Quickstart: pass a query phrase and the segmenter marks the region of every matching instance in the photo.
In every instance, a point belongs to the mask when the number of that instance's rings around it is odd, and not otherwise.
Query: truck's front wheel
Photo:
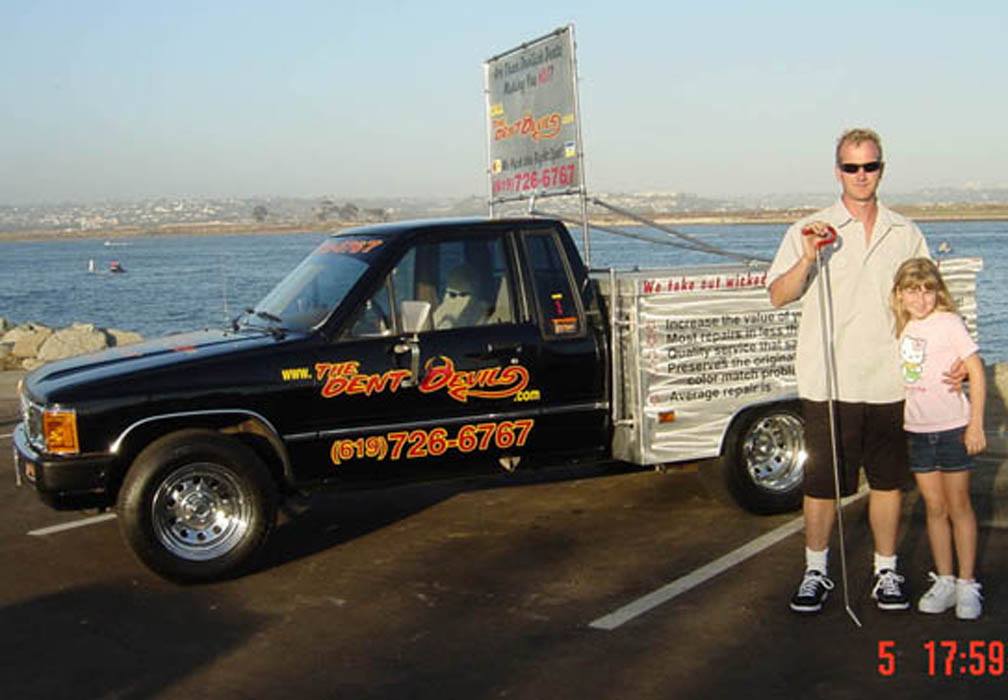
[[[725,483],[734,498],[746,509],[759,514],[781,513],[798,509],[802,502],[803,467],[805,458],[804,439],[804,423],[798,404],[788,402],[751,409],[738,417],[728,433],[721,467]]]
[[[206,430],[185,430],[165,436],[152,443],[139,454],[127,474],[119,493],[117,506],[121,533],[139,559],[157,574],[179,582],[209,581],[232,575],[245,567],[267,539],[276,518],[276,488],[267,467],[251,449],[234,439]]]

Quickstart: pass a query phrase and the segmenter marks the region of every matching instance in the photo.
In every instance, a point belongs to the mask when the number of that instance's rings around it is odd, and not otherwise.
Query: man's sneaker
[[[890,569],[882,569],[875,577],[875,581],[871,595],[877,602],[878,608],[884,610],[907,610],[910,605],[909,598],[900,586],[906,579]]]
[[[959,579],[955,584],[955,597],[956,617],[960,619],[969,620],[977,619],[981,615],[982,609],[982,597],[980,593],[981,584],[974,580],[967,581]]]
[[[797,591],[791,600],[790,606],[793,611],[801,613],[813,613],[821,611],[823,604],[828,596],[828,592],[834,588],[833,582],[816,569],[806,571]]]
[[[939,576],[933,572],[929,572],[929,578],[933,581],[932,585],[919,601],[918,608],[919,612],[935,614],[944,612],[957,605],[957,587],[953,576]]]

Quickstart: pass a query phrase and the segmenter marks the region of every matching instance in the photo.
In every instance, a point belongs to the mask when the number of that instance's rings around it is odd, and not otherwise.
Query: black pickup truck
[[[16,469],[53,508],[116,508],[122,533],[140,560],[159,575],[178,581],[214,580],[243,570],[270,535],[281,499],[318,487],[350,488],[578,460],[621,459],[656,465],[669,438],[659,431],[689,425],[688,402],[727,400],[730,388],[704,388],[705,377],[731,369],[744,384],[734,394],[709,446],[665,453],[679,459],[724,455],[729,484],[746,507],[767,512],[795,507],[800,496],[802,429],[785,380],[767,394],[768,373],[759,363],[737,360],[740,331],[727,331],[721,310],[707,322],[619,315],[614,275],[588,271],[563,223],[548,218],[515,218],[404,222],[356,228],[330,236],[254,307],[227,328],[177,335],[49,364],[29,374],[20,389],[23,418],[14,435]],[[706,270],[702,275],[663,275],[634,281],[634,298],[734,285],[758,296],[762,308],[770,309],[758,274]],[[659,358],[658,374],[689,372],[683,381],[665,378],[643,399],[630,353]],[[644,352],[633,343],[652,341],[657,330],[673,343]],[[717,359],[719,342],[733,363]],[[644,420],[654,422],[654,434],[643,431]],[[658,447],[641,450],[641,437]],[[781,321],[790,334],[793,316]]]

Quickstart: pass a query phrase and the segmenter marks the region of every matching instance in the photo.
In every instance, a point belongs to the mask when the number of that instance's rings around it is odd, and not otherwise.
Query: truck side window
[[[373,296],[366,300],[360,309],[350,329],[349,336],[355,338],[391,335],[393,328],[392,321],[389,312],[389,285],[387,279]]]
[[[442,330],[514,322],[514,315],[507,260],[502,237],[483,234],[472,236],[454,236],[449,239],[422,243],[409,250],[397,265],[392,274],[392,284],[397,301],[410,300],[425,301],[431,304],[431,330]]]
[[[544,325],[543,330],[546,335],[563,336],[580,334],[582,329],[581,319],[563,256],[559,251],[554,236],[548,231],[525,232],[523,237],[531,271],[536,303],[540,311]]]

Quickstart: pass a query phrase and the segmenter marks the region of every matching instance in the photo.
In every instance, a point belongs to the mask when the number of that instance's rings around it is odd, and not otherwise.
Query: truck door
[[[385,274],[319,361],[324,369],[316,406],[326,425],[319,425],[320,470],[310,476],[356,481],[382,480],[496,468],[498,455],[520,453],[537,433],[536,371],[538,333],[532,323],[520,323],[516,310],[515,251],[504,227],[473,226],[421,232]],[[404,328],[405,311],[425,308],[424,323],[418,328]]]
[[[588,327],[583,297],[579,290],[587,284],[586,271],[570,264],[577,254],[567,235],[562,235],[551,227],[522,230],[520,239],[532,316],[537,337],[535,365],[538,369],[540,400],[540,437],[548,437],[548,442],[532,445],[539,451],[557,454],[593,451],[602,452],[607,441],[606,366],[606,361],[598,340]]]

